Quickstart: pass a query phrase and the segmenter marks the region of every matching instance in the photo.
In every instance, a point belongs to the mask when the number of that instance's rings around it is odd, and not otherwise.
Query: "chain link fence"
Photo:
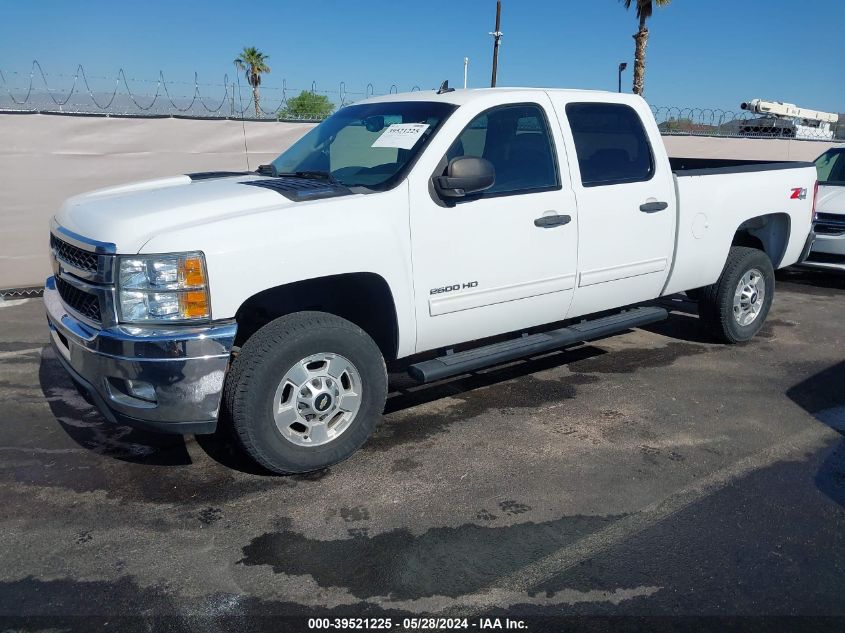
[[[355,89],[342,81],[333,89],[324,89],[315,82],[305,87],[289,86],[284,78],[274,85],[272,75],[265,75],[260,89],[257,109],[252,88],[241,76],[224,75],[222,83],[202,83],[195,72],[193,82],[167,80],[162,71],[156,79],[130,78],[121,68],[114,77],[90,76],[80,64],[73,74],[47,74],[36,59],[28,73],[0,70],[0,111],[111,115],[116,116],[180,116],[194,118],[243,118],[255,120],[321,120],[326,114],[306,113],[292,114],[288,108],[290,100],[307,91],[326,97],[335,109],[369,97],[401,91],[395,83],[385,90],[370,83]],[[403,89],[417,92],[421,87],[414,85]]]
[[[223,83],[202,83],[195,72],[193,82],[167,80],[162,71],[156,79],[129,78],[122,68],[114,77],[89,76],[81,64],[73,74],[47,74],[36,59],[27,73],[0,70],[0,111],[84,114],[118,116],[178,116],[194,118],[243,118],[255,120],[321,120],[326,114],[306,113],[292,114],[288,108],[290,100],[305,91],[325,96],[335,109],[375,95],[400,92],[396,83],[384,90],[371,83],[354,90],[343,81],[334,89],[324,89],[315,82],[305,87],[288,86],[286,78],[273,85],[273,75],[264,76],[268,83],[260,85],[258,105],[256,109],[252,88],[239,76],[224,75]],[[755,115],[749,112],[707,108],[651,107],[662,134],[725,137],[794,138],[816,140],[845,140],[845,115],[840,115],[838,122],[827,126],[811,122]],[[402,89],[416,92],[421,87],[414,85]]]

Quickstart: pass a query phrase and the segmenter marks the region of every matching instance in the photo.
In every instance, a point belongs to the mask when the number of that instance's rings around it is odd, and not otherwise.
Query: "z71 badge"
[[[805,200],[807,197],[807,192],[808,192],[807,188],[791,188],[791,194],[790,199]]]
[[[438,288],[434,288],[430,290],[430,295],[434,295],[451,292],[464,289],[472,289],[478,286],[478,281],[473,281],[460,284],[455,284]]]

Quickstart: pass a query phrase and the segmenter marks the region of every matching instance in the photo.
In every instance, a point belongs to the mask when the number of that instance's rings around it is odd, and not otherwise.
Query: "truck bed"
[[[817,176],[814,163],[795,162],[687,158],[669,158],[675,176],[678,199],[676,255],[670,276],[662,294],[669,294],[714,283],[720,276],[736,231],[745,225],[759,241],[777,244],[771,251],[773,266],[779,268],[793,264],[799,258],[809,233],[812,219],[813,185]],[[757,228],[754,219],[763,216],[776,216],[776,220]]]
[[[689,176],[718,175],[722,174],[743,173],[789,169],[804,167],[813,167],[814,163],[797,161],[781,161],[703,158],[673,157],[669,156],[670,164],[673,171],[678,177]]]

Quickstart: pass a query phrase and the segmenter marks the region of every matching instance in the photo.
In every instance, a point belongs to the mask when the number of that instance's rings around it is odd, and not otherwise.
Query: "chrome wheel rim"
[[[312,447],[326,444],[336,439],[349,428],[361,405],[362,382],[358,370],[350,361],[341,355],[330,353],[319,353],[307,357],[294,364],[284,375],[275,392],[273,403],[273,415],[276,426],[283,437],[295,445]]]
[[[764,277],[758,269],[754,268],[744,273],[737,286],[733,301],[733,317],[740,326],[747,326],[753,323],[759,316],[766,298],[766,286]]]

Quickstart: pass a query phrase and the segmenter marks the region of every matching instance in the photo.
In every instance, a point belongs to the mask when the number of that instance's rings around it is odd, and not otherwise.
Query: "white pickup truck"
[[[838,145],[823,153],[815,162],[817,167],[819,184],[814,229],[816,240],[808,257],[801,266],[812,268],[845,272],[845,145]]]
[[[380,418],[388,390],[387,366],[401,358],[412,377],[424,383],[598,338],[667,317],[666,309],[640,304],[685,290],[699,299],[701,320],[720,341],[748,341],[762,326],[773,300],[774,269],[800,262],[812,244],[814,164],[669,159],[648,105],[637,96],[587,91],[501,88],[388,95],[341,109],[258,172],[191,174],[104,189],[69,199],[56,214],[50,231],[54,273],[46,282],[45,299],[52,339],[60,361],[109,421],[165,432],[208,434],[225,418],[252,459],[273,472],[288,473],[319,469],[347,458],[365,442]]]

